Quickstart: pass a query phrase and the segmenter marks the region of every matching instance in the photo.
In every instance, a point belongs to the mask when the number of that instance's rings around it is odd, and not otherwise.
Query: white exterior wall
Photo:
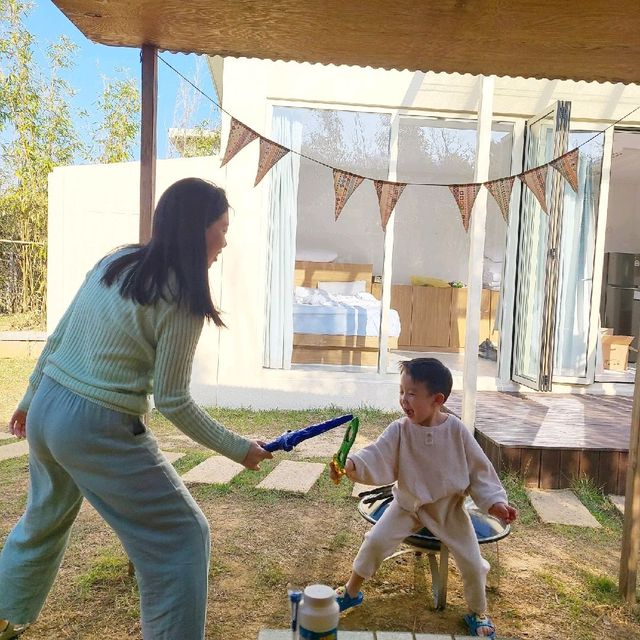
[[[101,257],[117,246],[138,242],[140,165],[136,162],[103,165],[88,165],[56,168],[49,177],[49,200],[47,326],[49,333],[53,330],[84,279],[86,274]],[[181,178],[195,176],[210,180],[223,187],[223,176],[217,158],[196,158],[183,160],[166,160],[157,162],[156,200],[169,185]],[[194,370],[198,379],[215,380],[218,357],[218,330],[213,326],[206,326],[196,355]],[[210,271],[212,290],[215,299],[220,300],[220,267],[216,264]],[[210,393],[204,400],[213,404],[216,397]],[[230,244],[234,238],[232,229],[229,234]]]
[[[206,329],[197,352],[193,378],[193,396],[202,404],[260,408],[304,408],[332,405],[353,408],[364,405],[386,409],[397,408],[397,374],[267,370],[262,367],[267,241],[267,200],[269,175],[254,189],[259,146],[254,141],[221,170],[215,158],[159,161],[156,185],[158,194],[177,178],[193,175],[213,180],[225,188],[232,207],[228,246],[211,274],[215,298],[222,309],[229,330]],[[269,137],[272,105],[277,104],[328,108],[417,109],[428,115],[475,115],[481,80],[473,76],[425,74],[226,58],[224,62],[224,109],[257,131]],[[139,164],[129,164],[55,169],[50,180],[50,205],[48,327],[51,331],[82,280],[85,272],[107,251],[120,244],[138,240]],[[640,104],[640,87],[497,78],[494,102],[495,117],[529,117],[557,99],[569,99],[573,102],[572,120],[612,122]],[[230,119],[223,117],[223,141],[227,134]],[[626,124],[640,124],[638,113]]]

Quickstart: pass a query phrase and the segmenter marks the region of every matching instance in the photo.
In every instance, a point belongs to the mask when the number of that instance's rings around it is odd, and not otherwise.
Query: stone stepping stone
[[[180,459],[186,455],[185,453],[179,452],[167,451],[161,450],[161,452],[167,460],[171,463],[172,463]]]
[[[376,640],[413,640],[413,634],[409,632],[385,632],[378,631],[376,634]]]
[[[325,468],[325,464],[319,463],[299,462],[286,460],[279,463],[274,470],[263,479],[256,487],[263,489],[271,489],[301,493],[306,493],[310,490]]]
[[[452,640],[452,636],[449,634],[415,634],[415,640]]]
[[[182,476],[182,480],[186,483],[205,484],[224,484],[229,482],[246,467],[223,456],[211,456],[190,470]]]
[[[14,439],[16,437],[15,436],[7,431],[0,431],[0,440],[10,439]]]
[[[613,504],[620,512],[620,513],[624,515],[625,509],[625,496],[609,495],[608,497]]]
[[[14,443],[0,446],[0,461],[18,457],[22,456],[28,453],[28,444],[26,440],[22,440]]]
[[[339,630],[339,640],[375,640],[373,632],[355,631],[343,631]]]
[[[583,505],[572,491],[567,489],[561,490],[550,490],[526,489],[527,493],[534,508],[543,522],[574,526],[601,528],[601,526],[587,508]]]

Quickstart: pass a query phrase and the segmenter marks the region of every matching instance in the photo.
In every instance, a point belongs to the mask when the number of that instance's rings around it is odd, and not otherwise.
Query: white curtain
[[[580,159],[578,171],[578,195],[570,188],[565,186],[562,236],[560,253],[561,267],[559,280],[560,288],[557,301],[555,362],[554,371],[555,375],[576,376],[580,377],[586,375],[589,322],[593,273],[593,257],[595,225],[597,215],[597,182],[595,191],[593,182],[599,178],[598,167],[585,153]]]
[[[266,319],[264,341],[264,367],[288,370],[291,366],[293,340],[293,300],[296,241],[297,204],[300,156],[290,152],[270,170],[271,177],[267,261]],[[272,139],[291,149],[300,151],[302,127],[300,123],[292,122],[284,115],[276,109],[273,118]]]

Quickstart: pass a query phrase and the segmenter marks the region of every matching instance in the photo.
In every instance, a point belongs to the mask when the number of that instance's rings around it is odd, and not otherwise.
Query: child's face
[[[444,395],[441,393],[434,394],[429,391],[424,383],[414,381],[407,373],[402,373],[400,380],[400,392],[399,397],[400,405],[407,417],[414,423],[426,426],[430,425],[434,416],[439,413],[440,408],[444,402]]]

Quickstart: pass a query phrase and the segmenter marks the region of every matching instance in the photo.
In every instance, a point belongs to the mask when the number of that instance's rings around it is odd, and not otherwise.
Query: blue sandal
[[[348,593],[345,586],[342,586],[335,589],[337,603],[338,603],[340,612],[346,611],[346,610],[359,605],[362,603],[364,596],[361,590],[355,597],[351,597]]]
[[[464,620],[468,627],[471,635],[488,638],[490,640],[495,640],[495,627],[491,619],[487,616],[473,613],[469,613],[464,616]],[[478,633],[479,629],[487,630],[489,633]]]

